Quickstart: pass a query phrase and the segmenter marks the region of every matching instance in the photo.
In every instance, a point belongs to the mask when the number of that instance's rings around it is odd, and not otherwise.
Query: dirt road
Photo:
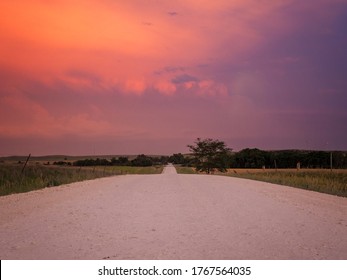
[[[0,197],[0,259],[347,259],[347,199],[293,188],[253,181],[220,176],[194,175],[177,175],[175,169],[169,166],[159,175],[129,175],[112,177],[78,183],[21,194]]]

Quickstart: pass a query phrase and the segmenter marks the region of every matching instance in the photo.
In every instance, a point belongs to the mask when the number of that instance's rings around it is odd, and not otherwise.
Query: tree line
[[[169,163],[178,164],[187,166],[191,164],[190,161],[189,156],[184,155],[179,153],[168,156],[150,156],[142,154],[131,160],[127,156],[113,157],[111,160],[99,158],[95,159],[89,158],[91,159],[86,159],[78,160],[72,163],[72,165],[77,166],[132,166],[141,167],[159,165],[165,165]]]
[[[329,152],[325,151],[289,150],[283,150],[267,151],[254,148],[247,148],[237,152],[234,152],[222,141],[210,139],[203,139],[197,138],[193,145],[188,145],[190,152],[189,154],[176,153],[170,156],[150,156],[142,154],[137,156],[131,160],[125,156],[115,157],[110,160],[98,158],[96,159],[86,159],[78,160],[72,163],[75,166],[144,166],[163,165],[170,163],[186,166],[194,167],[199,171],[209,173],[216,169],[223,172],[230,168],[296,168],[300,165],[300,168],[330,168],[331,162],[333,168],[347,168],[347,152],[339,151]]]
[[[287,150],[267,151],[254,148],[253,149],[247,148],[237,152],[230,152],[230,154],[224,155],[221,159],[226,168],[296,168],[299,162],[301,168],[330,168],[330,152],[324,151]],[[139,155],[134,159],[130,161],[128,157],[122,156],[110,160],[97,158],[98,159],[88,159],[78,160],[72,163],[75,166],[146,166],[161,165],[170,163],[193,167],[197,164],[192,154],[183,155],[181,152],[170,156],[166,156],[156,157],[144,155],[145,154]],[[335,151],[332,154],[332,160],[333,168],[347,168],[347,152]],[[217,168],[220,162],[216,164],[212,162],[211,167]]]
[[[139,155],[135,158],[131,160],[127,157],[126,156],[114,157],[110,160],[97,158],[98,159],[86,159],[78,160],[74,162],[73,163],[74,166],[133,166],[142,167],[167,164],[169,161],[169,157],[167,156],[156,157],[144,155],[145,154],[140,154],[142,155]]]
[[[186,164],[194,166],[196,170],[208,173],[217,170],[224,172],[229,168],[347,168],[347,157],[346,152],[338,151],[331,152],[325,151],[286,150],[272,151],[266,151],[255,148],[251,149],[250,148],[244,149],[238,152],[232,152],[232,149],[228,148],[224,142],[218,140],[197,138],[197,139],[193,145],[188,145],[191,152],[191,156],[188,160]]]
[[[295,168],[299,166],[302,168],[330,168],[331,160],[332,160],[332,168],[347,168],[347,152],[335,151],[332,152],[324,151],[289,150],[267,151],[261,150],[256,148],[252,149],[247,148],[230,155],[230,159],[229,166],[232,168],[263,168],[261,167],[270,168]]]

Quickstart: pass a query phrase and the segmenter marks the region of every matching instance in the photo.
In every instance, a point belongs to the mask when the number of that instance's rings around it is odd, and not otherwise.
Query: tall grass
[[[22,165],[14,164],[0,164],[0,196],[16,193],[20,193],[40,189],[47,187],[51,187],[74,182],[99,178],[109,176],[127,174],[153,174],[162,172],[163,167],[134,167],[120,166],[114,167],[110,166],[104,167],[101,166],[97,167],[73,167],[34,165],[30,165],[26,167],[23,173],[21,173]]]
[[[262,171],[249,169],[245,172],[235,171],[228,172],[227,175],[236,177],[268,182],[283,185],[305,189],[329,194],[347,197],[347,170],[332,170],[334,171],[320,169],[316,170],[280,170]]]
[[[299,188],[325,193],[335,195],[347,197],[347,170],[340,170],[336,169],[332,171],[325,169],[303,169],[299,170],[293,169],[277,169],[279,170],[269,169],[265,170],[261,169],[229,169],[227,173],[216,172],[215,175],[223,175],[241,178],[256,180]],[[176,167],[178,173],[185,174],[198,174],[193,167]]]

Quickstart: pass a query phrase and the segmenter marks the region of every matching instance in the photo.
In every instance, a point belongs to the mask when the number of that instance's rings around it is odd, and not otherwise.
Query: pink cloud
[[[147,86],[146,87],[146,83],[144,79],[132,79],[125,81],[124,90],[128,93],[132,93],[138,95],[142,95],[144,92]]]
[[[205,95],[217,97],[226,97],[228,94],[228,89],[224,84],[216,82],[212,80],[203,80],[198,83],[200,89],[198,93],[198,94],[203,95]]]
[[[304,133],[290,116],[298,112],[309,119],[324,112],[333,112],[340,110],[340,115],[344,116],[344,71],[343,62],[344,32],[336,28],[340,23],[336,20],[345,1],[337,0],[300,1],[296,0],[272,1],[241,0],[201,1],[159,1],[154,6],[139,0],[129,1],[94,0],[80,1],[68,1],[17,0],[0,2],[0,136],[24,138],[28,135],[49,138],[70,134],[85,137],[91,136],[128,140],[134,138],[148,139],[171,139],[178,135],[193,139],[198,136],[229,138],[234,134],[244,138],[264,137],[268,135],[299,136]],[[328,98],[322,93],[322,89],[333,89]],[[341,53],[335,60],[329,57]]]
[[[0,137],[42,137],[46,139],[55,139],[67,134],[76,134],[87,137],[91,135],[95,136],[100,135],[105,135],[121,133],[124,127],[120,127],[119,129],[105,119],[98,118],[98,110],[94,107],[89,113],[84,111],[86,108],[76,108],[75,114],[68,114],[63,107],[59,114],[51,112],[49,107],[45,107],[41,104],[36,102],[19,92],[13,91],[10,95],[0,96],[0,102],[1,106],[0,115]]]
[[[53,81],[58,78],[73,86],[89,87],[90,80],[67,74],[70,69],[81,69],[96,76],[102,77],[102,81],[97,81],[107,87],[115,87],[114,80],[118,86],[122,84],[124,90],[134,94],[140,94],[149,86],[156,88],[160,87],[163,94],[174,93],[172,85],[163,90],[165,80],[160,81],[151,74],[158,68],[176,64],[192,65],[214,57],[214,52],[219,52],[218,57],[235,55],[258,42],[257,36],[251,28],[237,17],[221,16],[224,7],[240,10],[249,6],[241,1],[230,5],[228,1],[215,4],[205,2],[194,12],[196,2],[177,3],[178,9],[187,11],[177,20],[170,19],[169,15],[163,12],[161,5],[157,7],[128,4],[124,2],[105,2],[95,1],[67,2],[17,1],[2,3],[2,15],[0,19],[3,33],[0,37],[3,43],[1,48],[3,64],[31,74],[41,81]],[[145,17],[149,17],[153,25],[145,27],[142,23]],[[228,53],[220,50],[227,43],[229,44]],[[17,14],[14,20],[9,14]],[[142,79],[128,78],[136,76]],[[216,33],[215,30],[224,30]]]
[[[176,86],[172,83],[168,81],[162,80],[160,80],[154,84],[154,88],[159,92],[162,94],[167,95],[173,95],[176,91],[177,90]]]

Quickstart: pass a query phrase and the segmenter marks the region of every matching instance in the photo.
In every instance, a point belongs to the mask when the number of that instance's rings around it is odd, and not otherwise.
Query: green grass
[[[175,166],[177,173],[182,174],[198,174],[198,172],[196,172],[195,168],[191,167]]]
[[[93,179],[115,175],[132,174],[157,174],[162,172],[163,167],[159,166],[143,167],[115,166],[110,166],[102,167],[104,166],[92,167],[53,166],[35,165],[28,165],[22,174],[21,172],[22,168],[22,164],[15,164],[0,164],[0,196],[31,191],[47,187],[51,187],[74,182]]]
[[[162,166],[149,166],[145,167],[127,166],[105,166],[107,167],[101,166],[95,167],[95,169],[99,171],[104,170],[108,172],[111,172],[116,175],[135,174],[158,174],[162,173],[164,167]],[[87,169],[94,169],[94,167],[84,167]]]
[[[340,196],[347,197],[347,170],[338,170],[336,169],[332,171],[325,169],[303,169],[299,170],[293,169],[264,170],[260,169],[229,169],[227,173],[216,172],[215,174],[255,180],[289,186],[304,189]],[[178,167],[176,172],[183,174],[198,174],[193,168],[187,167]]]

